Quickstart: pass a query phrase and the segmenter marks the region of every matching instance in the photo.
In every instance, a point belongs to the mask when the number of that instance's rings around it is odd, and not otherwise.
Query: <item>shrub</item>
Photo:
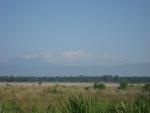
[[[120,89],[127,89],[128,87],[128,82],[124,81],[123,80],[120,84],[119,90]]]
[[[101,90],[106,88],[105,84],[101,83],[96,83],[98,82],[94,83],[94,89],[98,89]]]
[[[150,92],[150,83],[148,83],[144,85],[143,89],[148,92]]]

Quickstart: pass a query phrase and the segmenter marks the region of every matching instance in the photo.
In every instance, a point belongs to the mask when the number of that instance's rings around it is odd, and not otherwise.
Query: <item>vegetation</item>
[[[119,90],[120,89],[127,89],[128,87],[128,82],[124,81],[123,80],[120,84]]]
[[[146,83],[143,88],[144,88],[145,91],[150,92],[150,83]]]
[[[106,88],[105,84],[96,82],[95,84],[94,82],[94,88],[100,90],[105,89]]]
[[[81,85],[75,86],[72,85],[68,86],[60,85],[48,86],[44,86],[43,83],[39,86],[38,82],[35,86],[16,85],[14,82],[14,85],[10,84],[8,85],[3,83],[0,87],[0,113],[150,113],[150,93],[148,92],[143,92],[142,87],[148,86],[146,85],[148,84],[144,85],[134,84],[134,86],[130,87],[129,86],[127,90],[119,90],[118,88],[119,84],[106,84],[98,83],[94,85],[97,87],[106,87],[102,91],[98,92],[91,86],[90,85],[86,86],[79,86]],[[86,87],[88,87],[88,90],[86,90]]]
[[[150,113],[150,99],[148,96],[144,95],[139,96],[139,97],[132,102],[123,102],[113,103],[103,102],[99,100],[95,97],[91,96],[91,97],[84,95],[78,95],[80,96],[75,95],[77,96],[72,96],[68,98],[64,101],[60,101],[59,105],[55,106],[48,106],[48,108],[44,110],[37,106],[32,106],[30,113]],[[2,103],[0,106],[0,113],[25,113],[25,111],[23,111],[22,112],[21,107],[19,107],[19,104],[17,104],[13,101],[9,101]]]
[[[117,75],[113,76],[111,75],[95,76],[81,76],[83,75],[77,76],[68,76],[58,77],[60,76],[52,77],[44,77],[28,76],[16,76],[10,75],[12,76],[5,76],[7,75],[3,76],[1,74],[0,78],[0,82],[39,82],[39,84],[43,82],[92,82],[99,81],[115,83],[120,83],[122,81],[128,81],[130,83],[146,83],[150,82],[150,77],[142,77],[144,76],[138,77],[134,76],[130,77],[122,77]]]

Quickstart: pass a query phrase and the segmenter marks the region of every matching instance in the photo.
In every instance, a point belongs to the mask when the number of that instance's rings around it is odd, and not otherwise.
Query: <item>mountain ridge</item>
[[[62,65],[51,63],[46,62],[38,59],[14,59],[2,64],[1,62],[0,67],[0,74],[32,74],[36,75],[37,74],[53,76],[57,76],[72,75],[111,75],[120,75],[137,76],[150,76],[150,63],[139,63],[129,64],[111,65],[84,65],[86,66],[82,65]]]

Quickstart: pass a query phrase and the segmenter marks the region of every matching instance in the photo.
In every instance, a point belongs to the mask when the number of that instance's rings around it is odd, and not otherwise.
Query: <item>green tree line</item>
[[[149,83],[150,81],[150,77],[146,76],[137,76],[123,77],[116,75],[115,76],[111,75],[95,76],[82,76],[84,75],[76,76],[61,76],[63,77],[57,76],[53,77],[43,76],[39,77],[35,76],[17,76],[12,75],[8,76],[0,76],[0,82],[40,82],[38,81],[43,82],[97,82],[101,81],[105,82],[120,83],[122,81],[127,81],[131,83]]]

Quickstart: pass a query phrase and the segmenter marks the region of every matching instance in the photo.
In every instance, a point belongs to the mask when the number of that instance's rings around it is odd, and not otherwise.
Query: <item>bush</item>
[[[148,83],[144,85],[143,89],[148,92],[150,92],[150,83]]]
[[[106,88],[105,84],[101,83],[94,83],[94,88],[97,89],[101,90]]]
[[[119,90],[120,89],[127,89],[128,87],[128,83],[126,81],[122,81],[120,84]]]

